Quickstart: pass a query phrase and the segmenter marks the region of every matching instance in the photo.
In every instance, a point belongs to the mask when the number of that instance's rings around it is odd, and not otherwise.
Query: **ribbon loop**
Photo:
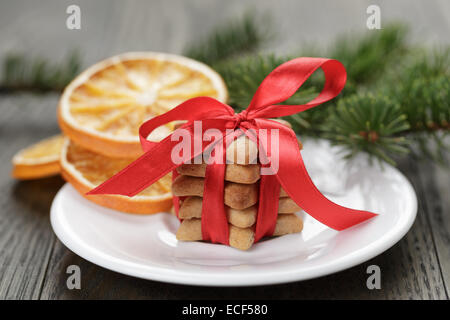
[[[255,118],[269,118],[280,117],[290,115],[304,111],[330,100],[337,96],[341,92],[345,85],[346,79],[346,73],[345,68],[339,61],[322,58],[296,58],[281,65],[275,69],[266,77],[257,90],[248,108],[250,115]],[[277,103],[283,102],[290,98],[313,73],[321,67],[325,76],[325,81],[324,88],[318,96],[304,105],[274,105]]]
[[[216,100],[210,97],[197,97],[188,100],[182,103],[175,108],[161,115],[144,122],[139,129],[139,133],[140,141],[144,151],[148,151],[158,143],[148,140],[148,137],[152,131],[161,126],[173,121],[182,120],[186,120],[189,122],[196,120],[201,120],[209,118],[218,118],[231,117],[234,115],[234,111],[231,107]]]

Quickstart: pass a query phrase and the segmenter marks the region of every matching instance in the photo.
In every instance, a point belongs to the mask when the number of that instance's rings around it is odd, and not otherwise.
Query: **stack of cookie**
[[[224,202],[229,224],[229,243],[232,247],[243,250],[249,249],[254,242],[255,228],[258,206],[260,166],[257,162],[258,152],[256,144],[245,136],[241,136],[227,147],[227,163],[225,171]],[[184,164],[176,169],[180,175],[173,181],[172,191],[175,196],[181,197],[178,215],[182,221],[176,235],[178,240],[187,241],[197,241],[202,240],[201,221],[202,205],[206,167],[206,163],[200,164]],[[279,213],[273,235],[278,236],[301,231],[303,226],[302,220],[294,213],[302,209],[290,198],[281,187],[279,199]]]

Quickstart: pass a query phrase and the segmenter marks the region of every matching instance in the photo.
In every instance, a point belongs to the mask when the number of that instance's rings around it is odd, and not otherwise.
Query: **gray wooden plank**
[[[436,165],[428,162],[419,164],[418,171],[423,184],[426,188],[424,195],[424,200],[428,208],[428,216],[432,230],[433,239],[437,251],[437,255],[448,298],[450,295],[450,219],[450,172],[449,168]],[[447,163],[450,164],[450,156],[447,156]]]
[[[420,250],[424,252],[428,250],[428,254],[421,254],[418,261],[414,265],[416,269],[427,270],[428,277],[418,279],[429,291],[434,293],[431,297],[442,299],[449,299],[444,280],[446,275],[442,273],[439,255],[439,250],[436,246],[434,234],[437,226],[435,222],[430,222],[430,218],[441,213],[435,209],[442,200],[435,196],[438,193],[431,190],[436,187],[438,179],[433,173],[436,166],[429,160],[424,160],[420,161],[413,157],[408,157],[403,160],[402,169],[412,184],[416,192],[419,204],[418,214],[416,220],[422,221],[423,225],[411,244],[412,253]],[[450,180],[450,171],[442,172],[441,179]],[[448,194],[449,188],[441,190],[440,195]],[[424,175],[430,175],[428,180],[423,179]],[[447,227],[446,231],[448,236],[450,231]],[[444,226],[440,226],[441,231]]]
[[[32,181],[19,182],[10,177],[11,166],[9,165],[11,158],[16,151],[35,141],[52,134],[58,131],[55,116],[55,109],[56,101],[55,96],[37,97],[30,95],[21,95],[7,98],[0,96],[0,149],[0,160],[2,164],[0,170],[0,299],[38,299],[45,272],[55,239],[49,223],[49,208],[54,195],[63,183],[59,177]]]

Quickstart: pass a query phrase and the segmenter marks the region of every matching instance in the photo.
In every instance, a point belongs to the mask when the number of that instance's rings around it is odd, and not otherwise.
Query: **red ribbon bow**
[[[221,130],[224,144],[242,134],[259,143],[259,129],[279,129],[279,171],[272,175],[262,175],[260,180],[259,203],[255,234],[255,242],[267,235],[272,235],[276,223],[280,185],[297,204],[311,216],[326,225],[337,230],[343,230],[373,217],[374,213],[346,208],[333,203],[320,193],[311,180],[304,165],[298,146],[296,135],[292,130],[277,122],[267,119],[295,114],[312,108],[336,97],[344,87],[346,80],[346,72],[344,66],[337,60],[321,58],[296,58],[277,67],[265,78],[256,92],[248,108],[237,115],[230,106],[208,97],[197,97],[186,101],[166,113],[149,120],[140,127],[140,138],[145,154],[108,180],[87,194],[118,194],[130,196],[135,195],[168,173],[175,170],[178,165],[171,160],[172,149],[180,142],[172,140],[170,135],[158,143],[148,141],[147,137],[154,129],[171,121],[184,120],[188,121],[182,128],[189,131],[191,139],[191,146],[195,146],[194,125],[193,121],[202,120],[202,133],[211,128]],[[204,240],[228,244],[228,224],[223,201],[225,162],[207,164],[204,188],[202,211],[202,232]],[[276,105],[292,96],[298,89],[318,68],[322,68],[325,76],[325,83],[322,92],[314,99],[303,105]],[[201,141],[201,148],[182,155],[182,162],[187,162],[201,154],[212,142]],[[270,151],[268,147],[265,156],[270,157]],[[178,210],[178,198],[174,207]],[[226,130],[237,128],[241,130]]]

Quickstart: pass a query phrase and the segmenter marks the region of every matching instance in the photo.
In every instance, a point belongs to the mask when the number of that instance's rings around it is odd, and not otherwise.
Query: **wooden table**
[[[355,299],[449,299],[450,282],[450,171],[428,162],[420,162],[410,158],[402,159],[398,168],[411,180],[419,199],[419,209],[416,221],[408,234],[392,248],[372,260],[340,273],[308,281],[280,285],[242,288],[216,288],[175,285],[137,279],[103,269],[75,255],[57,239],[50,226],[49,211],[53,197],[64,182],[60,177],[20,182],[10,178],[10,159],[16,151],[40,139],[59,132],[55,113],[58,95],[2,94],[0,101],[0,299],[90,299],[94,298],[119,299],[194,299],[258,298],[265,299]],[[201,1],[195,1],[188,5],[178,2],[170,4],[158,0],[151,8],[142,2],[125,7],[120,2],[96,2],[92,4],[79,0],[87,23],[79,34],[71,33],[62,27],[55,29],[54,24],[63,24],[65,9],[70,2],[44,2],[36,10],[20,0],[0,5],[0,36],[3,44],[0,55],[8,48],[28,49],[57,58],[73,43],[82,45],[85,61],[89,64],[103,57],[127,50],[155,50],[180,52],[184,42],[203,27],[187,17],[202,15],[207,26],[215,25],[215,19],[204,12],[212,12],[217,16],[239,12],[238,0],[225,7],[218,3],[203,5]],[[82,290],[68,290],[66,286],[66,268],[70,265],[79,265],[82,273]],[[376,263],[381,269],[381,290],[368,290],[366,286],[366,267]],[[428,13],[442,11],[443,2],[429,2],[425,6],[415,3],[417,9],[411,19],[422,19]],[[366,7],[364,2],[332,15],[338,29],[345,29],[349,22],[338,23],[340,15],[350,17]],[[296,6],[295,1],[281,1],[277,15],[281,16]],[[158,27],[161,32],[156,35],[149,29],[142,29],[142,25]],[[433,19],[432,24],[446,23],[444,18],[438,16]],[[41,23],[43,32],[36,33],[33,23]],[[318,4],[308,8],[317,14],[321,11]],[[320,3],[334,9],[329,1]],[[269,1],[263,1],[263,7],[270,7]],[[330,28],[318,32],[335,32]],[[173,27],[174,22],[181,28]],[[292,19],[291,24],[299,23]]]

